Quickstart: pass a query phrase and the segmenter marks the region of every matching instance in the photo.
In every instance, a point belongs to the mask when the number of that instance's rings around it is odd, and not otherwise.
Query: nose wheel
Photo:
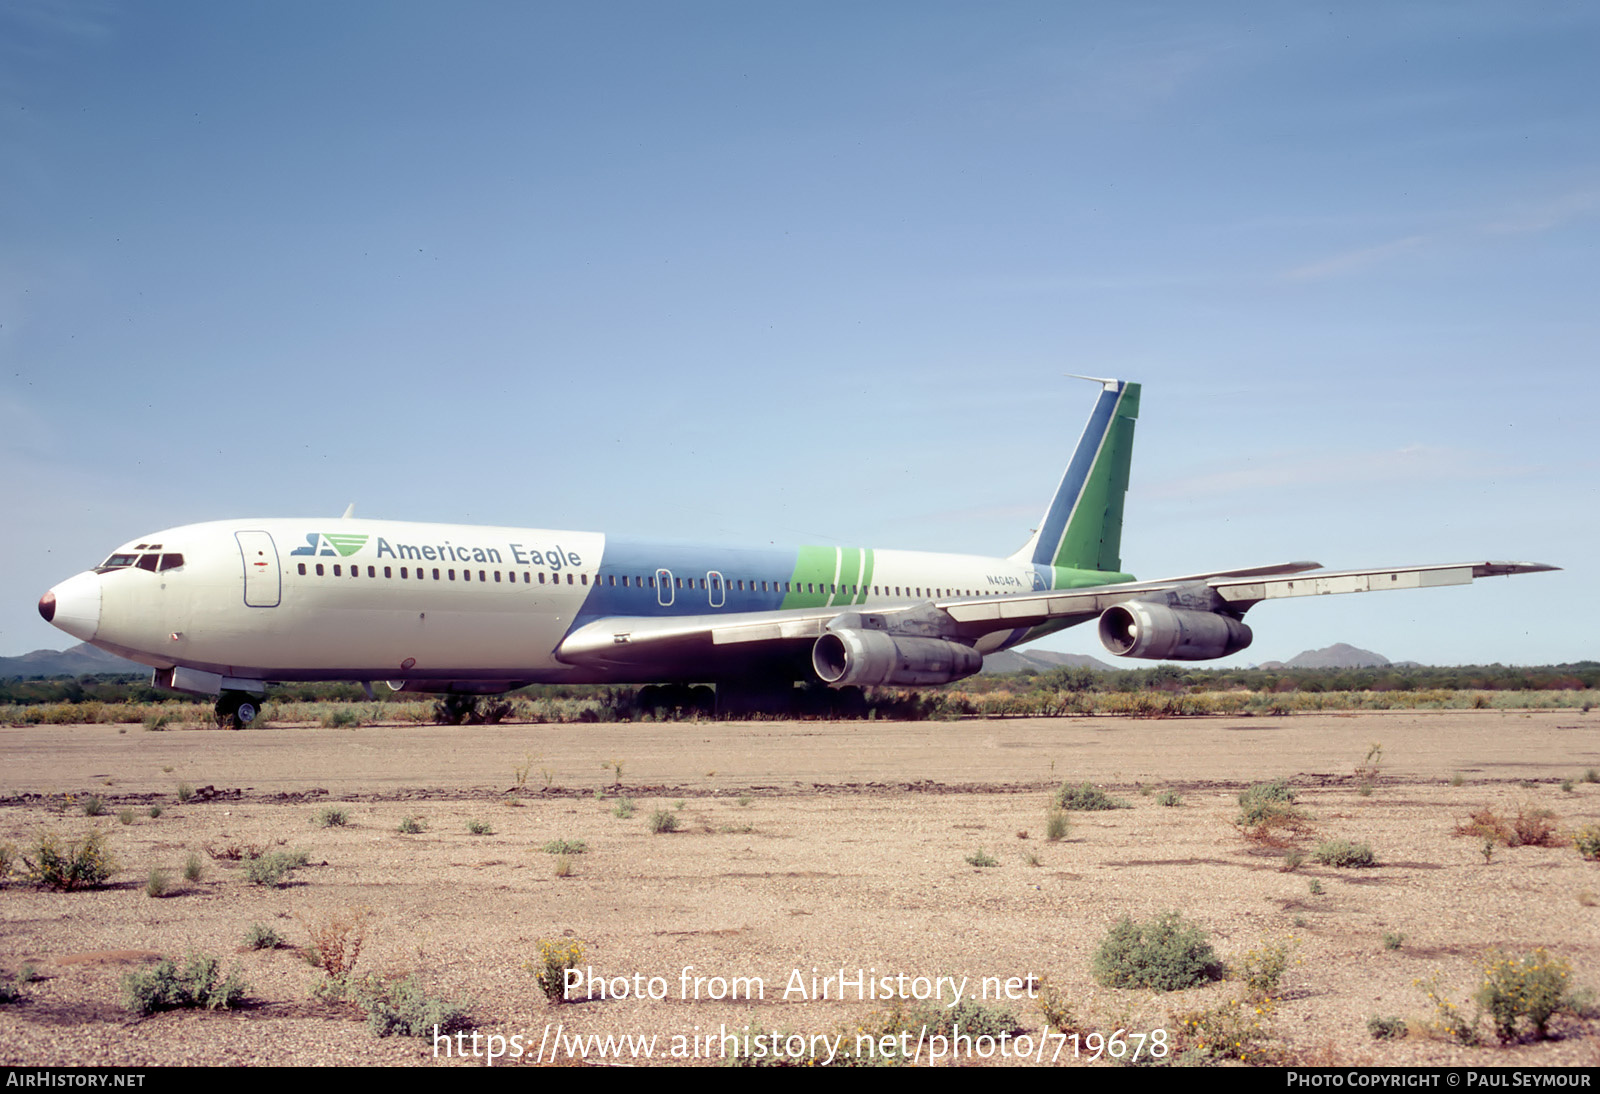
[[[250,693],[233,691],[225,691],[220,696],[215,707],[218,725],[234,729],[241,729],[253,722],[259,713],[259,699]]]

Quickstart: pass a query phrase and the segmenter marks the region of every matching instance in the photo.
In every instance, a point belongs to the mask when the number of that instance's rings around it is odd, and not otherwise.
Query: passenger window
[[[324,565],[318,562],[315,567],[317,576],[325,576]]]
[[[502,579],[500,571],[494,571],[494,580],[496,583],[500,583]]]
[[[487,580],[485,571],[480,570],[478,573],[478,579],[481,583]]]
[[[408,567],[402,567],[400,571],[400,577],[403,579],[408,579]]]
[[[568,586],[574,584],[573,576],[570,572],[566,576]]]
[[[305,576],[307,572],[306,565],[307,564],[301,563],[298,566],[298,574],[301,576]]]
[[[384,570],[384,575],[385,579],[392,579],[392,572],[391,567],[385,565]]]
[[[452,568],[447,570],[448,579],[451,581],[456,581],[456,571]]]
[[[432,580],[440,580],[440,571],[437,567],[432,570]]]
[[[469,570],[463,570],[463,580],[469,582],[472,580],[471,571]]]
[[[338,564],[334,564],[332,570],[333,576],[337,577],[342,576],[341,566]]]
[[[580,575],[581,580],[581,584],[588,586],[588,576],[589,575],[585,574]]]
[[[376,578],[376,570],[374,566],[369,565],[367,569],[369,578]]]
[[[543,572],[539,572],[539,584],[546,584],[546,574]]]

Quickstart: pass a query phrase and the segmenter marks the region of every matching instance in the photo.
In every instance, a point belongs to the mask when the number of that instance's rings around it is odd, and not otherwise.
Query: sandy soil
[[[1170,994],[1100,988],[1088,970],[1093,949],[1116,919],[1176,909],[1207,929],[1225,961],[1265,944],[1292,940],[1294,961],[1267,1027],[1277,1052],[1311,1064],[1597,1065],[1600,1022],[1558,1018],[1552,1040],[1472,1049],[1425,1035],[1377,1043],[1365,1030],[1371,1015],[1399,1015],[1419,1027],[1434,1011],[1416,980],[1434,975],[1459,1003],[1472,993],[1485,952],[1543,947],[1570,962],[1578,983],[1600,989],[1600,869],[1568,847],[1499,849],[1486,864],[1478,843],[1452,834],[1472,809],[1550,808],[1566,831],[1600,821],[1600,784],[1558,785],[1600,765],[1600,716],[1576,713],[1448,712],[1152,721],[1113,719],[477,727],[267,727],[235,732],[85,726],[0,728],[0,839],[25,848],[44,828],[75,836],[96,824],[108,834],[122,869],[105,889],[60,894],[10,882],[0,894],[0,969],[38,968],[19,1002],[0,1007],[0,1063],[34,1065],[460,1063],[428,1039],[375,1038],[355,1009],[313,1000],[318,974],[292,949],[244,951],[245,929],[265,923],[298,947],[315,927],[365,910],[371,927],[356,972],[420,974],[437,995],[469,998],[481,1051],[522,1049],[521,1063],[568,1061],[574,1036],[654,1036],[657,1063],[673,1051],[716,1055],[723,1029],[833,1036],[871,1022],[884,1001],[858,998],[856,979],[922,990],[938,976],[1023,997],[1005,1003],[1045,1062],[1071,1063],[1073,1044],[1046,1041],[1029,985],[1049,983],[1090,1028],[1173,1032],[1176,1015],[1238,998],[1236,981]],[[1322,837],[1369,841],[1382,864],[1373,870],[1283,869],[1282,851],[1248,844],[1232,824],[1242,785],[1289,775]],[[120,1008],[118,982],[131,968],[193,948],[239,963],[250,990],[239,1012],[167,1012],[139,1020]],[[550,1005],[525,967],[543,939],[582,940],[593,973],[630,997]],[[249,885],[237,864],[205,853],[249,844],[307,849],[310,862],[281,890]],[[1132,809],[1077,814],[1064,841],[1043,838],[1053,789],[1087,778],[1130,801]],[[1374,741],[1383,743],[1383,770],[1371,795],[1360,795],[1352,772]],[[1016,1040],[975,1044],[958,1062],[1018,1063]],[[586,842],[565,878],[541,847],[555,838]],[[765,998],[726,998],[735,977],[760,978]],[[317,828],[315,814],[330,803],[348,811],[348,826]],[[651,834],[647,820],[662,808],[682,822],[675,834]],[[145,895],[152,866],[172,880],[169,896]],[[200,882],[181,880],[191,852],[206,864]],[[82,815],[85,794],[105,798],[106,816]],[[1163,808],[1150,791],[1178,790],[1184,804]],[[405,815],[426,821],[420,836],[396,831]],[[216,791],[178,803],[178,783]],[[629,819],[614,814],[619,792],[637,805]],[[493,834],[469,835],[468,821],[486,821]],[[603,1053],[588,1042],[577,1055],[600,1063]],[[980,849],[999,865],[968,865]],[[808,998],[828,975],[828,999]]]

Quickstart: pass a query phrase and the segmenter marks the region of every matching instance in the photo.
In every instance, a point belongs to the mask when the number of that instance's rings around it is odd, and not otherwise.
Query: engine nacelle
[[[1247,648],[1254,638],[1250,627],[1241,621],[1220,613],[1179,609],[1160,604],[1132,601],[1112,606],[1101,615],[1099,623],[1100,638],[1107,649],[1121,656],[1152,659],[1201,660],[1223,657]]]
[[[922,685],[942,684],[977,673],[983,666],[983,656],[970,646],[937,638],[893,636],[881,631],[842,629],[824,633],[814,644],[812,655],[813,668],[820,679],[831,686]]]

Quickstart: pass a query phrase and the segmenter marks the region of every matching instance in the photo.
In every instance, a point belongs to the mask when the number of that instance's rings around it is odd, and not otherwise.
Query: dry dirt
[[[1377,1043],[1365,1029],[1373,1014],[1426,1023],[1434,1010],[1415,980],[1435,975],[1457,1002],[1467,1003],[1487,951],[1544,948],[1570,962],[1578,983],[1600,989],[1600,869],[1569,846],[1500,848],[1486,864],[1479,842],[1452,834],[1472,809],[1550,808],[1565,831],[1600,822],[1600,784],[1558,785],[1600,765],[1600,714],[1445,712],[1273,718],[996,720],[920,723],[742,723],[324,728],[282,725],[235,732],[104,726],[0,728],[0,840],[25,848],[42,830],[107,832],[121,868],[107,888],[57,894],[11,880],[0,894],[0,970],[38,969],[19,1001],[0,1008],[0,1062],[13,1065],[358,1064],[460,1063],[429,1039],[375,1038],[355,1009],[313,1000],[318,974],[292,949],[244,951],[244,931],[261,922],[299,947],[312,928],[365,909],[371,926],[356,972],[422,974],[436,995],[469,998],[481,1050],[522,1048],[522,1063],[568,1061],[573,1036],[655,1035],[654,1060],[707,1049],[703,1037],[727,1029],[834,1035],[869,1022],[882,1000],[809,999],[814,977],[882,978],[966,978],[967,993],[1048,982],[1097,1030],[1173,1031],[1175,1015],[1238,998],[1236,981],[1169,994],[1100,988],[1088,969],[1094,948],[1115,920],[1176,909],[1205,928],[1225,961],[1263,944],[1292,940],[1294,959],[1267,1027],[1278,1052],[1309,1064],[1597,1065],[1600,1021],[1557,1018],[1550,1041],[1470,1048],[1425,1035]],[[1368,841],[1382,863],[1375,869],[1283,868],[1282,852],[1246,843],[1232,823],[1241,786],[1290,776],[1321,837]],[[119,1007],[119,980],[155,956],[192,950],[237,962],[250,989],[243,1010],[132,1016]],[[583,941],[587,964],[630,997],[550,1005],[525,967],[543,938]],[[281,890],[249,885],[236,864],[204,853],[249,844],[307,849],[310,862]],[[1066,840],[1045,839],[1046,812],[1055,787],[1090,779],[1132,803],[1132,809],[1075,814]],[[1029,1039],[973,1044],[999,1064],[1024,1044],[1070,1063],[1073,1045],[1044,1041],[1038,1002],[1006,1002]],[[1374,741],[1383,744],[1383,770],[1368,796],[1351,775]],[[542,846],[555,838],[586,843],[564,878]],[[761,978],[765,999],[710,999],[738,977]],[[315,814],[330,803],[348,810],[347,827],[316,827]],[[646,822],[660,808],[681,820],[679,832],[653,835]],[[172,880],[169,896],[145,895],[152,866]],[[199,882],[181,880],[190,853],[205,859]],[[179,804],[179,783],[218,792]],[[86,794],[105,799],[105,816],[83,816]],[[420,836],[396,831],[408,814],[426,821]],[[1181,807],[1158,806],[1154,790],[1179,791]],[[635,801],[632,818],[615,816],[618,792]],[[655,976],[660,1000],[630,996]],[[980,849],[998,862],[989,869],[967,864]],[[1405,935],[1400,949],[1385,949],[1385,932]],[[474,818],[494,832],[469,835]]]

